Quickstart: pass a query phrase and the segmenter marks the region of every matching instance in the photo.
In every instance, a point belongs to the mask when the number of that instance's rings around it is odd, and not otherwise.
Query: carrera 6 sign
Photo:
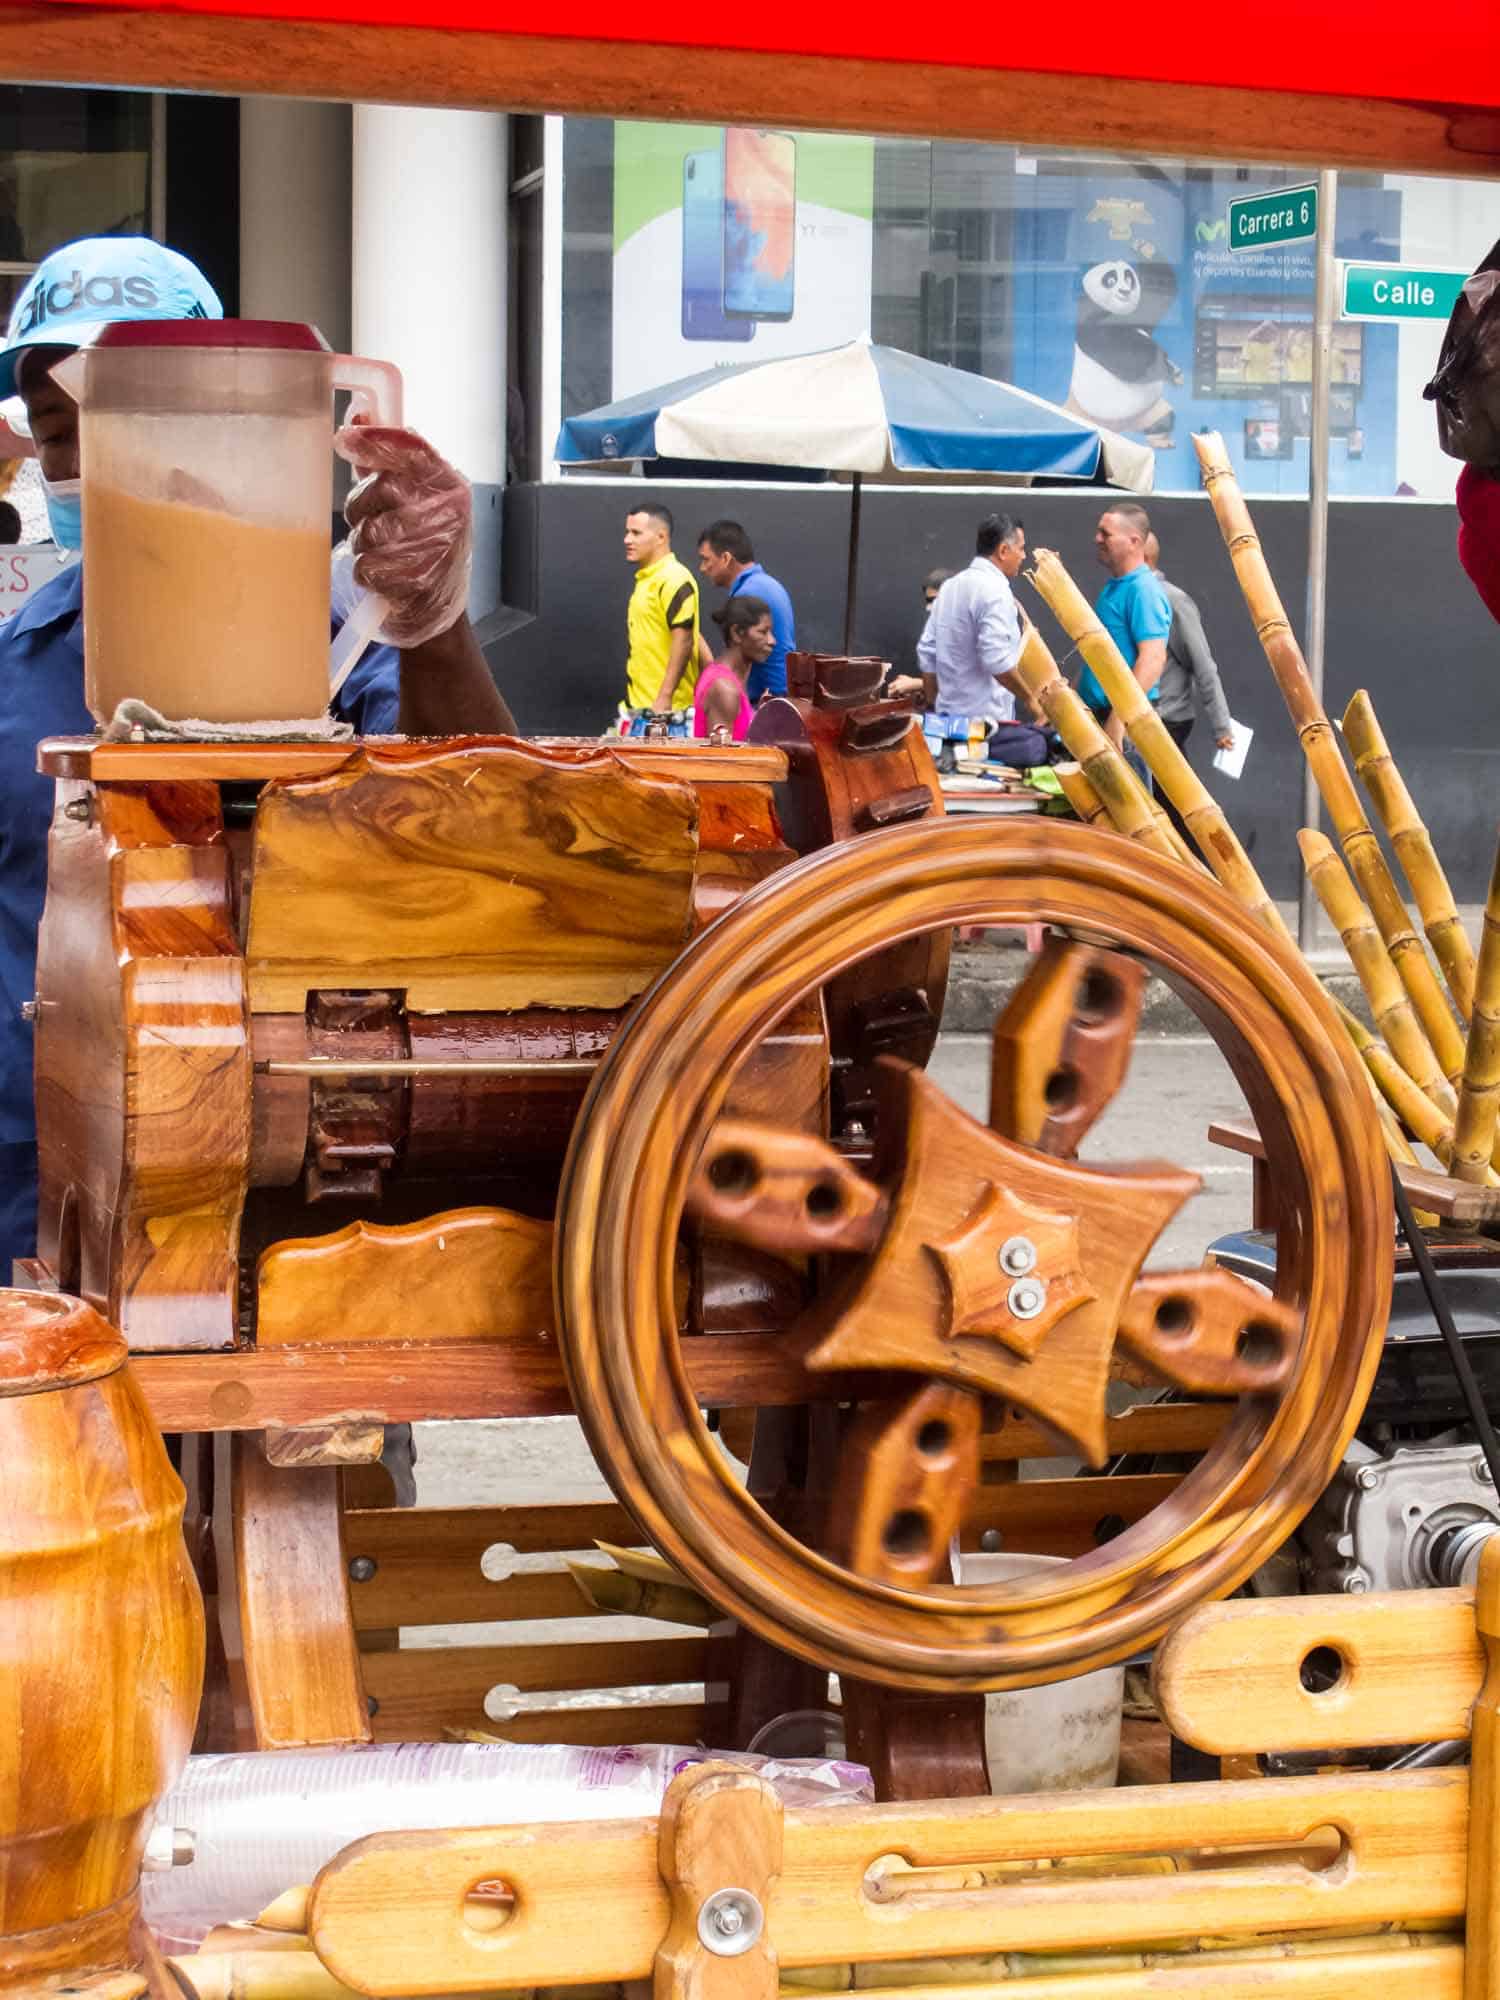
[[[1317,232],[1317,185],[1275,190],[1230,201],[1228,208],[1228,248],[1237,251],[1252,250],[1314,238]]]

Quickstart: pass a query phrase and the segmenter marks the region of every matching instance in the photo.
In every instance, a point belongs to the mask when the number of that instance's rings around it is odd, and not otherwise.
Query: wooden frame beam
[[[1500,177],[1500,110],[1445,104],[944,66],[700,49],[686,62],[681,48],[469,31],[345,25],[34,4],[0,6],[0,75],[11,81],[233,94],[257,94],[687,121],[731,114],[741,122],[861,133],[979,140],[1240,161]]]

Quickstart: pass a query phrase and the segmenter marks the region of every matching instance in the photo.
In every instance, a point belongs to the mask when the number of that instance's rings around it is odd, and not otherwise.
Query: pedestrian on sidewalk
[[[1157,713],[1178,747],[1184,750],[1195,723],[1195,705],[1202,710],[1212,730],[1216,749],[1232,749],[1234,740],[1232,722],[1217,666],[1208,644],[1198,606],[1184,589],[1161,574],[1159,540],[1153,531],[1145,540],[1145,560],[1169,600],[1172,616],[1165,666],[1158,684]],[[1153,778],[1152,788],[1174,825],[1195,852],[1197,847],[1175,806]]]
[[[1024,524],[1002,513],[982,519],[976,533],[976,553],[969,566],[944,582],[936,594],[918,648],[918,663],[923,676],[926,706],[937,714],[946,753],[950,742],[967,741],[971,721],[988,723],[988,757],[1024,769],[1048,761],[1042,722],[1017,719],[1016,698],[1020,695],[1029,718],[1033,706],[1016,671],[1023,622],[1010,585],[1025,557]]]
[[[1135,503],[1120,503],[1102,514],[1095,535],[1096,557],[1110,575],[1096,602],[1097,613],[1142,690],[1153,703],[1158,703],[1173,615],[1171,602],[1145,558],[1145,543],[1151,531],[1147,510]],[[1079,676],[1078,692],[1118,748],[1124,747],[1124,728],[1093,672],[1085,664]]]
[[[728,589],[731,595],[750,594],[769,606],[775,641],[768,659],[756,665],[747,688],[752,704],[768,694],[783,695],[787,692],[787,654],[796,648],[795,616],[789,592],[755,558],[753,546],[744,526],[734,520],[723,519],[712,522],[701,531],[698,543],[699,573],[716,587]]]
[[[706,738],[717,728],[728,729],[733,741],[743,741],[755,713],[746,688],[755,671],[768,659],[775,642],[772,609],[765,601],[747,594],[736,594],[710,616],[723,633],[724,647],[720,657],[702,668],[694,689],[694,737]]]
[[[699,660],[699,599],[697,581],[672,552],[673,517],[668,507],[654,500],[643,499],[632,506],[626,517],[623,542],[626,559],[636,567],[635,579],[627,610],[626,700],[620,707],[619,734],[642,734],[651,716],[666,716],[673,733],[687,735]]]

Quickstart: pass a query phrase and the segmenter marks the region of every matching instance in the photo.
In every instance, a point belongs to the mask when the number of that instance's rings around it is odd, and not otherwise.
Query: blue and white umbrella
[[[1153,451],[1019,389],[862,339],[820,352],[708,370],[569,419],[561,427],[554,454],[561,465],[600,465],[659,458],[789,467],[854,475],[845,645],[850,649],[861,481],[954,476],[1022,483],[1038,479],[1097,480],[1138,493],[1152,490]]]

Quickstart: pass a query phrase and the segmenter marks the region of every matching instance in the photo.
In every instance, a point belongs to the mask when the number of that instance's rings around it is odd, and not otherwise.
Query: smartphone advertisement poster
[[[612,397],[618,399],[715,366],[801,353],[841,343],[870,331],[874,141],[859,136],[794,134],[761,127],[686,126],[622,122],[615,127]]]

